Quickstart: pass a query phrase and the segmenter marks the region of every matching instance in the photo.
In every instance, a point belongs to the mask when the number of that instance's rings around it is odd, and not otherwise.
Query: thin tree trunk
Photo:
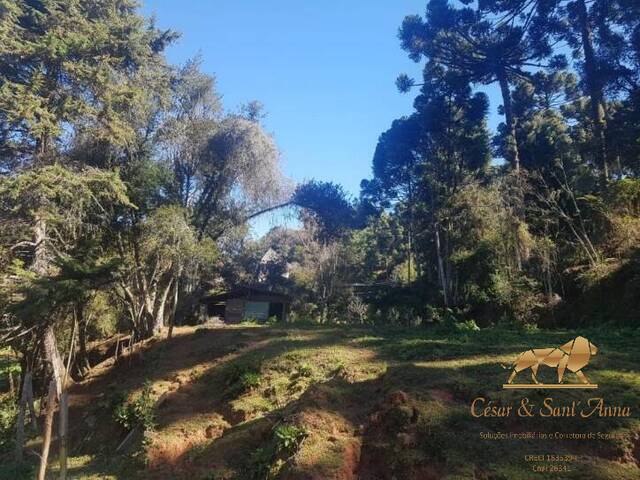
[[[408,182],[409,202],[409,217],[408,240],[408,247],[409,251],[408,258],[408,284],[410,284],[412,280],[411,267],[412,263],[412,259],[414,247],[413,230],[413,201],[414,203],[413,194],[413,186],[410,178]],[[413,162],[411,162],[409,176],[413,175]]]
[[[60,475],[60,480],[66,480],[67,470],[67,444],[68,422],[68,394],[65,390],[60,397],[59,428],[59,453]]]
[[[159,333],[164,325],[164,320],[166,301],[171,288],[173,284],[173,279],[170,279],[167,285],[161,295],[159,303],[156,307],[155,316],[154,314],[153,334],[155,335]]]
[[[172,338],[173,330],[176,318],[178,301],[179,299],[179,284],[180,286],[179,280],[181,273],[180,269],[179,272],[174,283],[174,291],[173,300],[170,313],[169,319],[169,323],[168,338],[170,339]]]
[[[545,267],[546,273],[547,293],[547,297],[549,303],[553,300],[553,289],[551,269],[551,265],[550,254],[547,253],[548,257],[546,259],[546,263]]]
[[[412,244],[412,240],[411,227],[409,228],[408,237],[408,250],[407,271],[407,283],[410,284],[411,282],[411,265],[412,249],[413,251]]]
[[[438,222],[434,224],[436,250],[438,266],[438,271],[441,285],[443,293],[443,298],[445,307],[449,306],[448,294],[447,289],[448,291],[446,276],[444,269],[443,260],[441,250],[439,230]]]
[[[37,433],[39,429],[38,426],[38,418],[36,414],[34,403],[33,388],[33,379],[32,374],[28,371],[28,377],[27,381],[25,385],[26,391],[26,398],[27,406],[29,409],[31,425],[34,432]]]
[[[89,361],[86,343],[86,331],[85,327],[81,325],[78,332],[79,352],[79,357],[77,361],[83,374],[91,369],[91,365]]]
[[[603,92],[597,77],[597,62],[593,45],[592,32],[588,16],[585,0],[577,0],[576,4],[581,33],[581,38],[585,62],[585,81],[590,99],[591,107],[591,114],[596,144],[596,156],[599,163],[602,186],[603,190],[606,187],[609,177],[607,153],[605,103]]]
[[[56,393],[58,397],[61,395],[63,388],[63,381],[65,370],[64,365],[60,356],[52,325],[48,326],[45,332],[44,339],[44,344],[45,356],[52,368],[54,384],[56,388]]]
[[[44,428],[44,434],[41,458],[37,480],[45,480],[47,466],[52,434],[53,421],[56,403],[56,385],[55,380],[51,380],[49,387]]]
[[[86,332],[90,321],[85,314],[85,306],[84,302],[78,302],[76,308],[78,327],[78,348],[79,346],[78,356],[75,362],[83,376],[91,367],[88,356]]]
[[[514,247],[515,258],[516,264],[516,271],[522,271],[522,257],[520,249],[519,222],[513,222]]]
[[[45,476],[51,439],[51,434],[56,398],[59,398],[62,392],[63,372],[64,366],[61,360],[54,333],[53,327],[50,323],[44,330],[43,343],[45,360],[51,365],[53,376],[50,382],[43,443],[41,461],[38,479],[43,480]],[[46,221],[42,215],[37,214],[35,220],[34,231],[33,229],[35,248],[32,270],[41,277],[47,276],[49,272],[49,261],[47,248]]]
[[[501,72],[497,75],[503,100],[503,104],[507,129],[507,139],[506,137],[508,159],[511,163],[513,168],[516,172],[519,172],[520,166],[520,162],[519,149],[516,138],[516,119],[513,112],[512,103],[508,81],[505,72]]]
[[[60,476],[60,480],[66,480],[67,468],[67,444],[68,422],[68,400],[67,385],[68,375],[74,355],[76,331],[78,330],[79,324],[77,314],[74,318],[74,324],[69,348],[69,352],[66,366],[62,380],[62,386],[63,390],[60,396],[59,425],[59,454]]]

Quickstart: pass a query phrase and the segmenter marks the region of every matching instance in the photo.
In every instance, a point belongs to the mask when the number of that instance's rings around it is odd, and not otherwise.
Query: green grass
[[[130,396],[140,389],[140,378],[150,378],[157,396],[179,377],[180,385],[174,383],[166,404],[155,412],[158,424],[150,447],[152,478],[189,471],[188,478],[245,479],[259,471],[286,472],[286,478],[353,478],[354,472],[378,471],[382,478],[429,478],[428,474],[449,480],[475,478],[520,480],[546,477],[531,471],[525,455],[544,453],[578,455],[569,472],[552,474],[555,479],[605,480],[639,478],[638,445],[629,440],[640,433],[638,410],[640,403],[640,331],[607,328],[570,331],[487,329],[367,329],[323,328],[285,329],[266,327],[191,333],[169,343],[157,342],[145,356],[145,364],[126,370],[125,393]],[[502,368],[527,348],[560,346],[580,333],[600,348],[584,373],[601,387],[596,391],[517,391],[501,389],[509,373]],[[472,418],[469,404],[479,396],[504,404],[517,404],[524,395],[538,406],[549,395],[559,404],[597,396],[608,402],[632,406],[631,418]],[[86,445],[87,454],[73,459],[73,478],[146,478],[149,471],[112,454],[112,446]],[[480,433],[514,431],[626,433],[628,439],[591,441],[481,440]],[[277,425],[292,425],[304,432],[288,455],[264,454],[265,445],[273,445]],[[214,436],[203,434],[206,426],[219,425]],[[541,378],[552,379],[552,368],[540,372]],[[401,403],[388,400],[401,391]],[[519,380],[529,381],[524,371]]]

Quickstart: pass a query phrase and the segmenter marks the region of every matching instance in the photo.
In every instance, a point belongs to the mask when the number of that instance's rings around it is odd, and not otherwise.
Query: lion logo
[[[581,335],[557,348],[545,348],[528,350],[521,353],[510,367],[512,371],[504,388],[514,388],[510,386],[518,373],[530,368],[534,385],[545,386],[537,380],[538,368],[542,365],[557,368],[558,385],[551,385],[557,388],[567,388],[567,385],[560,387],[566,370],[573,372],[583,384],[583,388],[596,388],[597,386],[590,383],[582,369],[589,364],[591,355],[596,355],[598,351],[597,347]],[[579,384],[573,385],[577,388]]]

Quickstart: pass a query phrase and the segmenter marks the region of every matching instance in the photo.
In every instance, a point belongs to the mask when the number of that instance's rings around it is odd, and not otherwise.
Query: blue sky
[[[145,0],[143,12],[155,16],[158,26],[179,31],[183,37],[167,51],[171,63],[180,63],[201,53],[204,71],[215,76],[226,109],[234,110],[251,99],[264,103],[266,111],[265,128],[273,134],[282,154],[284,173],[295,181],[313,178],[341,183],[351,195],[357,196],[361,179],[371,175],[371,162],[378,137],[394,119],[411,112],[414,94],[404,95],[397,92],[393,81],[402,71],[419,79],[421,66],[412,62],[400,48],[397,31],[405,15],[425,12],[426,0],[327,0],[322,2],[315,0]],[[278,215],[254,222],[254,232],[261,234],[272,225],[284,221]],[[491,127],[501,120],[494,112],[499,102],[494,88],[488,91],[492,104]]]

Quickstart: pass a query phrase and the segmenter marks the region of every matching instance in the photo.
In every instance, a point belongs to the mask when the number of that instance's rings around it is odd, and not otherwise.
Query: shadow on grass
[[[588,428],[604,431],[638,429],[637,419],[579,421],[575,419],[473,419],[469,412],[469,401],[480,395],[502,402],[517,402],[523,393],[500,389],[508,374],[500,365],[527,348],[561,345],[577,334],[570,331],[519,332],[496,330],[451,334],[437,332],[319,329],[292,330],[251,328],[197,332],[174,339],[169,344],[163,339],[145,351],[143,364],[110,372],[88,388],[88,393],[112,383],[128,392],[140,386],[142,378],[157,381],[205,363],[196,376],[170,392],[159,412],[161,430],[199,420],[199,415],[220,414],[229,425],[221,437],[202,441],[171,457],[161,468],[144,473],[156,479],[169,472],[173,478],[252,478],[251,454],[270,438],[274,425],[283,420],[304,425],[311,431],[284,478],[330,478],[338,471],[342,477],[367,480],[399,478],[437,478],[443,472],[457,472],[464,478],[530,478],[521,457],[541,447],[533,441],[518,441],[488,444],[478,439],[480,431],[526,431],[562,427],[567,431]],[[352,381],[337,373],[328,379],[311,385],[296,399],[271,409],[262,417],[244,421],[232,411],[226,380],[228,365],[251,365],[258,369],[286,353],[301,350],[318,350],[332,345],[373,351],[369,362],[387,363],[386,374],[362,381]],[[638,333],[593,330],[583,334],[599,345],[602,354],[594,358],[587,375],[601,386],[598,395],[640,404],[640,392],[636,367]],[[563,442],[553,446],[559,452],[586,454],[589,461],[616,461],[624,457],[627,446],[611,442],[585,446]],[[406,423],[408,410],[397,412],[384,406],[386,397],[396,390],[408,394],[404,407],[417,412],[417,419]],[[106,427],[102,437],[96,436],[85,447],[95,453],[97,438],[108,458],[119,438],[110,438]],[[567,391],[553,394],[560,401],[580,400],[585,392]],[[546,392],[535,391],[530,394],[532,402],[543,402]],[[382,423],[371,421],[381,411]],[[599,475],[589,478],[606,479],[618,477]]]

